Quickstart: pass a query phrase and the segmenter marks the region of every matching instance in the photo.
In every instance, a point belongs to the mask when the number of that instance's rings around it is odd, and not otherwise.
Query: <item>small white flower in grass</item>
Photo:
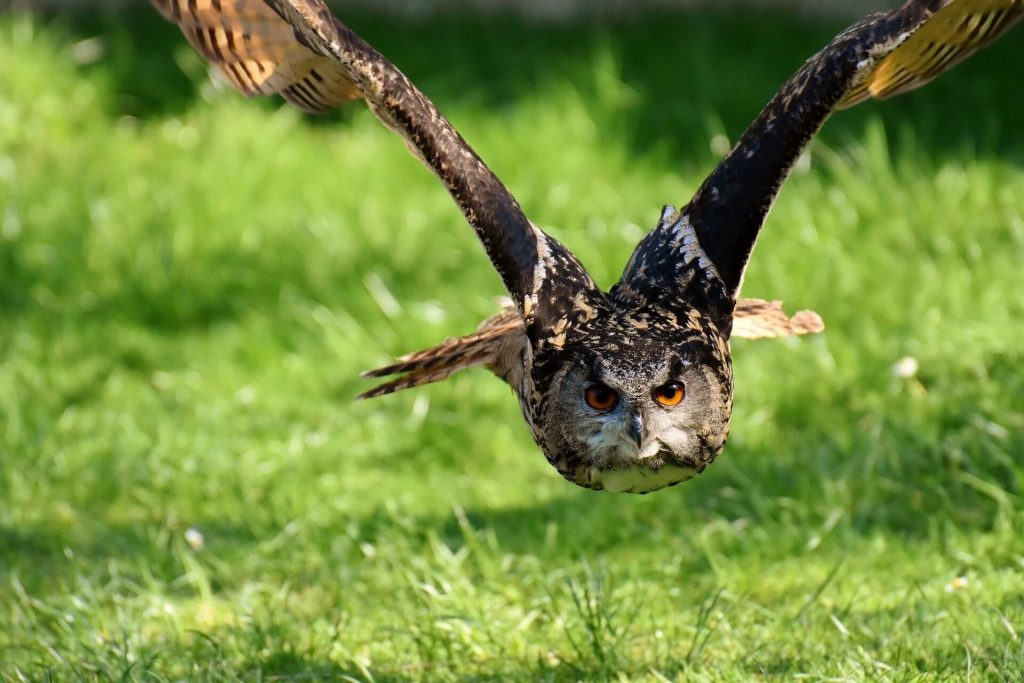
[[[186,542],[192,550],[197,552],[203,550],[205,543],[204,535],[198,530],[194,528],[190,528],[185,531],[184,536]]]
[[[956,592],[964,589],[968,587],[969,581],[966,576],[962,576],[954,578],[954,579],[945,585],[945,592],[950,593]]]
[[[909,379],[915,377],[919,369],[919,364],[916,358],[908,356],[897,361],[890,369],[892,376],[898,379]]]

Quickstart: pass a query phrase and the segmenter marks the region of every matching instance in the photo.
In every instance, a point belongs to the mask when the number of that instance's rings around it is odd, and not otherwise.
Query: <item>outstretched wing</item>
[[[556,326],[578,297],[599,302],[604,297],[580,264],[567,250],[528,221],[514,197],[432,104],[393,64],[331,14],[323,0],[151,0],[164,16],[180,25],[186,36],[205,58],[218,66],[238,89],[247,94],[281,94],[306,111],[323,111],[354,97],[362,97],[379,120],[404,138],[408,146],[441,179],[477,233],[533,338]]]
[[[888,97],[918,87],[1001,35],[1024,15],[1024,0],[910,0],[898,9],[868,17],[847,29],[811,59],[785,84],[745,132],[735,147],[710,175],[687,206],[678,212],[666,211],[660,224],[639,243],[618,287],[627,292],[678,292],[695,278],[693,263],[702,265],[705,277],[719,276],[733,302],[741,285],[743,274],[761,226],[791,168],[812,137],[836,107],[853,105],[871,96]]]

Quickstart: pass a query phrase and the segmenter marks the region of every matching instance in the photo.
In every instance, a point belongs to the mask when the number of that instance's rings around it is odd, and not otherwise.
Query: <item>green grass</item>
[[[272,102],[248,102],[207,85],[203,66],[170,27],[142,14],[53,21],[0,18],[0,678],[11,680],[751,680],[1020,680],[1024,675],[1024,282],[1024,101],[1015,64],[1024,40],[1021,30],[918,94],[837,115],[782,195],[755,254],[744,292],[820,311],[830,327],[819,339],[734,343],[737,389],[732,441],[720,461],[692,483],[642,498],[591,493],[562,481],[535,448],[508,388],[482,372],[385,400],[355,403],[362,369],[476,325],[501,287],[468,227],[434,178],[360,107],[314,121]],[[351,21],[423,86],[517,194],[529,214],[575,250],[603,284],[611,284],[664,202],[684,203],[715,162],[722,134],[733,139],[788,74],[841,26],[761,16],[667,15],[619,23],[540,26],[462,18],[407,21],[357,15]],[[889,370],[904,355],[919,360],[917,377],[896,380]]]

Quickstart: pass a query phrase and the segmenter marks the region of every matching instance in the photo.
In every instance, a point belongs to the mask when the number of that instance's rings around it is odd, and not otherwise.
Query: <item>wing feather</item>
[[[311,113],[319,113],[360,97],[360,93],[341,67],[331,60],[315,53],[296,40],[292,28],[262,0],[150,0],[166,19],[177,24],[193,47],[207,60],[217,68],[234,87],[247,96],[280,94],[297,107]]]
[[[948,3],[922,24],[888,55],[881,59],[839,103],[838,108],[850,107],[871,97],[883,99],[899,95],[922,86],[994,40],[1024,16],[1024,0],[959,0]]]

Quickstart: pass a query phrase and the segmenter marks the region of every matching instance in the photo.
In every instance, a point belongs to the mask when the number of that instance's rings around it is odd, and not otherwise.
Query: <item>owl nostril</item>
[[[640,414],[632,416],[629,428],[629,434],[639,450],[642,447],[643,435],[643,424]]]

